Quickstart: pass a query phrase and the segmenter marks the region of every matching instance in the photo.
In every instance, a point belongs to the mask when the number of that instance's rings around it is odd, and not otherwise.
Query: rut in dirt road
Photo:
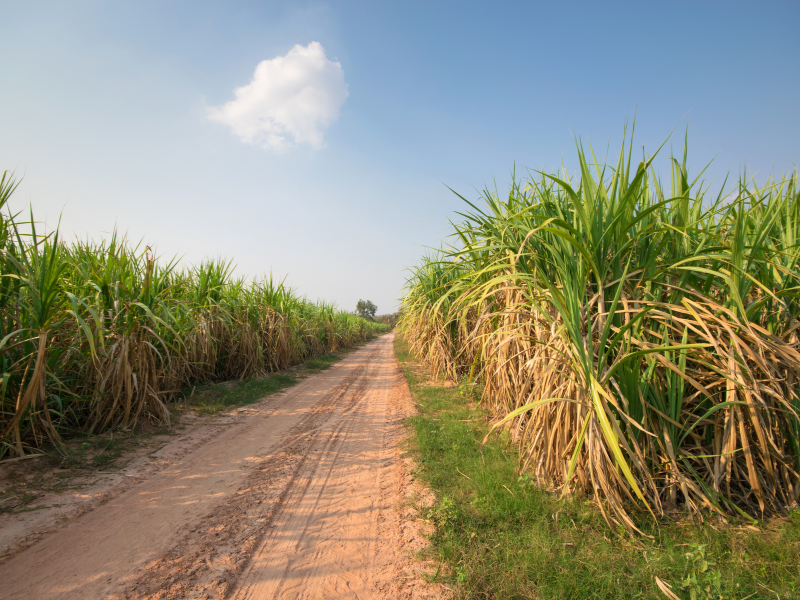
[[[213,435],[192,447],[178,440],[160,452],[165,466],[0,564],[0,598],[128,598],[233,598],[238,599],[305,598],[407,598],[431,595],[422,583],[408,576],[410,560],[403,548],[402,522],[398,510],[405,491],[398,444],[402,436],[402,420],[410,413],[409,393],[392,352],[392,333],[374,341],[322,373],[287,391],[221,420]]]

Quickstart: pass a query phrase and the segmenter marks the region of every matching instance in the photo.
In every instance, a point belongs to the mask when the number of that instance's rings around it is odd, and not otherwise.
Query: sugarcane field
[[[792,2],[719,4],[356,2],[42,2],[4,3],[0,136],[0,600],[524,600],[800,600],[800,114],[797,110],[800,5]]]

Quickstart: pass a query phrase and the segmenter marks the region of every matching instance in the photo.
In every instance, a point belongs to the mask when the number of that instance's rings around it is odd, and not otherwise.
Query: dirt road
[[[414,577],[408,546],[418,542],[399,512],[409,479],[400,458],[401,421],[410,411],[409,393],[392,352],[392,334],[375,340],[318,375],[308,378],[289,390],[186,433],[160,450],[153,459],[158,468],[129,473],[126,485],[105,494],[96,506],[40,535],[38,541],[9,556],[0,565],[0,598],[50,599],[219,598],[247,599],[300,598],[411,598],[432,596],[434,592]]]

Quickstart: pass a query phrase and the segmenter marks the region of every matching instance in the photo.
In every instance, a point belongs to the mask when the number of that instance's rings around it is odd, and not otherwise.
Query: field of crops
[[[407,284],[401,324],[413,349],[436,373],[482,386],[482,402],[518,444],[522,469],[548,488],[597,497],[609,523],[636,530],[635,512],[762,516],[784,512],[800,500],[800,301],[800,195],[795,174],[757,186],[745,178],[713,195],[701,180],[689,177],[686,154],[669,160],[671,175],[663,182],[651,164],[655,155],[638,162],[632,159],[632,140],[609,165],[600,164],[592,150],[576,145],[581,168],[575,176],[534,172],[526,182],[513,182],[506,196],[487,190],[453,224],[452,242],[421,261]]]
[[[34,219],[9,213],[7,203],[17,184],[6,172],[0,184],[0,361],[2,377],[0,399],[0,458],[15,456],[58,442],[66,432],[83,431],[97,432],[114,427],[131,427],[141,419],[169,423],[168,403],[193,383],[241,378],[282,370],[301,361],[365,341],[389,327],[362,319],[323,302],[312,303],[271,277],[250,282],[233,277],[231,263],[210,260],[192,268],[157,259],[149,248],[138,246],[115,234],[109,240],[64,243],[56,232],[37,236]]]

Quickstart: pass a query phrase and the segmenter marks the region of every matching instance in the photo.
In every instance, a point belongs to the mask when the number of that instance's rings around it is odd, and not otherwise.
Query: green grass
[[[234,406],[241,406],[254,403],[266,396],[296,384],[298,380],[290,375],[282,374],[275,374],[264,378],[253,377],[235,381],[199,386],[193,389],[187,400],[200,414],[213,414]]]
[[[299,369],[297,373],[298,377],[283,373],[270,375],[266,377],[254,377],[208,385],[198,386],[187,393],[187,400],[200,414],[214,414],[230,407],[241,406],[254,403],[266,396],[297,384],[302,376],[308,374],[314,374],[327,369],[335,362],[343,357],[329,353],[306,361]]]
[[[398,336],[394,344],[420,413],[409,421],[414,433],[409,442],[416,457],[419,476],[435,494],[436,502],[422,512],[436,525],[428,552],[443,564],[439,577],[446,579],[458,598],[578,598],[667,598],[655,585],[656,576],[671,585],[678,597],[689,599],[693,587],[697,598],[800,598],[800,515],[759,524],[756,532],[746,528],[744,523],[720,524],[665,521],[657,525],[639,515],[639,524],[652,540],[613,535],[595,504],[580,499],[561,499],[533,484],[529,476],[519,477],[516,449],[502,436],[494,436],[482,447],[481,442],[487,431],[484,414],[476,408],[473,393],[465,386],[447,389],[430,380],[425,370],[411,358],[406,343]],[[682,583],[693,575],[698,583],[682,588]]]
[[[82,470],[92,466],[96,469],[115,467],[115,461],[130,449],[130,438],[121,439],[102,435],[86,435],[84,436],[77,436],[62,446],[62,452],[54,451],[47,453],[50,466],[60,469],[77,470]]]
[[[124,445],[116,440],[111,439],[103,441],[100,453],[94,456],[93,463],[95,467],[106,467],[113,466],[115,462],[125,451]]]
[[[341,357],[331,353],[310,360],[305,363],[306,369],[313,371],[319,371],[327,369],[335,362],[342,359]]]

